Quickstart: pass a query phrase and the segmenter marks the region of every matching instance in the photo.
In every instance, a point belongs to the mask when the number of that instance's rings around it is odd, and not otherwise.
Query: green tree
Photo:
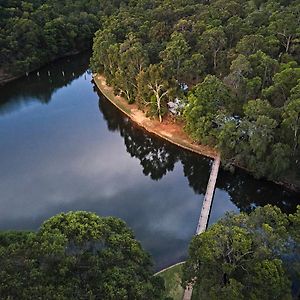
[[[248,78],[245,79],[246,83],[246,99],[256,99],[259,95],[261,91],[262,81],[262,79],[258,76],[255,77],[250,79]]]
[[[108,29],[102,30],[97,31],[95,35],[93,47],[93,55],[91,59],[91,66],[94,71],[104,71],[106,75],[115,71],[116,69],[116,63],[117,59],[111,59],[117,56],[119,51],[119,48],[116,42],[116,36]],[[114,55],[111,54],[114,53]]]
[[[125,41],[120,45],[119,54],[116,61],[117,69],[113,76],[114,76],[113,80],[114,84],[117,88],[126,98],[129,103],[134,102],[137,91],[137,77],[140,72],[146,67],[148,63],[148,59],[146,51],[144,50],[140,40],[135,37],[134,34],[130,33]]]
[[[229,85],[241,99],[245,101],[244,97],[246,96],[245,90],[246,78],[250,72],[251,71],[251,67],[250,63],[246,57],[240,53],[236,59],[232,61],[230,68],[230,72],[228,76],[224,78],[225,83]]]
[[[150,113],[153,115],[158,117],[160,122],[162,122],[162,118],[166,111],[166,104],[168,96],[171,92],[172,87],[166,76],[166,71],[162,65],[150,65],[146,70],[139,73],[138,78],[138,85],[140,97],[145,105],[150,105]]]
[[[275,207],[267,206],[262,208],[258,208],[249,215],[242,213],[238,215],[229,214],[220,221],[212,226],[205,232],[193,238],[189,250],[189,256],[184,268],[183,281],[185,285],[192,282],[194,286],[193,299],[291,299],[291,284],[280,256],[286,251],[286,242],[289,236],[288,231],[288,217]]]
[[[300,142],[299,138],[300,122],[300,83],[298,83],[298,85],[294,88],[291,91],[290,101],[287,102],[284,107],[282,119],[283,119],[283,126],[287,128],[292,132],[291,136],[293,137],[293,147],[294,155],[296,151]]]
[[[217,138],[218,144],[217,142],[217,147],[221,152],[223,161],[227,160],[229,163],[230,161],[234,162],[237,151],[241,136],[240,136],[238,120],[229,120],[221,128]]]
[[[184,111],[184,116],[186,123],[186,130],[194,139],[203,143],[213,142],[215,139],[217,129],[215,119],[219,112],[231,110],[232,97],[228,88],[215,76],[210,75],[205,78],[203,82],[197,85],[193,91],[188,95],[188,103]]]
[[[291,157],[292,151],[291,147],[287,144],[279,143],[277,143],[271,146],[271,148],[270,155],[268,155],[266,163],[269,171],[268,172],[269,176],[276,179],[279,178],[288,171],[291,164]]]
[[[176,79],[179,80],[180,76],[180,70],[182,63],[187,57],[188,51],[189,53],[190,48],[184,37],[182,33],[174,32],[171,36],[171,37],[170,41],[166,44],[166,49],[160,53],[160,56],[163,60],[163,64],[167,64],[166,65],[169,69],[170,70],[174,70],[174,74]]]
[[[271,17],[270,29],[275,32],[278,39],[283,47],[285,52],[289,53],[293,42],[300,34],[300,23],[299,18],[297,14],[299,11],[299,4],[293,7],[287,8],[274,12]]]
[[[216,28],[207,29],[201,36],[201,38],[199,42],[202,50],[205,55],[211,55],[212,60],[213,64],[213,70],[216,72],[218,64],[218,56],[221,51],[222,51],[226,44],[226,37],[222,27],[214,27]]]
[[[232,16],[227,22],[227,24],[224,30],[225,33],[227,37],[229,46],[230,48],[234,46],[239,40],[243,34],[243,27],[245,27],[245,22],[244,24],[243,19],[235,15],[236,16]]]
[[[261,88],[263,88],[271,84],[272,83],[272,79],[275,73],[277,72],[278,68],[278,62],[274,59],[269,56],[265,53],[260,50],[255,53],[249,56],[249,60],[251,65],[252,70],[251,77],[260,77],[261,81]]]
[[[279,72],[274,75],[273,80],[273,85],[263,90],[263,95],[270,100],[270,102],[274,104],[273,105],[281,107],[288,99],[290,95],[291,91],[297,84],[300,77],[300,68],[298,67],[296,68],[286,68]]]
[[[255,53],[260,50],[263,51],[265,47],[265,40],[263,36],[258,34],[252,34],[250,35],[246,35],[241,38],[237,44],[236,49],[238,53],[245,55],[250,55]]]
[[[249,122],[245,121],[245,124],[247,124],[247,130],[248,140],[249,146],[251,151],[254,156],[249,161],[248,166],[253,170],[255,169],[259,177],[260,176],[264,176],[266,173],[266,169],[265,158],[267,154],[269,147],[274,141],[274,129],[276,128],[277,124],[275,120],[266,116],[259,116],[255,122]]]
[[[184,79],[183,80],[189,83],[199,82],[201,76],[203,76],[205,67],[205,60],[203,55],[199,53],[193,53],[190,58],[186,59],[183,63],[181,70],[182,75]]]
[[[151,263],[149,256],[135,239],[132,232],[123,221],[112,217],[103,218],[91,213],[79,211],[59,214],[46,221],[37,233],[7,235],[2,233],[0,237],[0,260],[2,268],[0,274],[0,295],[6,299],[37,299],[42,297],[44,299],[163,299],[163,286],[160,280],[152,276]]]
[[[248,103],[244,105],[244,112],[249,121],[257,120],[259,116],[266,116],[271,117],[271,118],[275,116],[275,110],[267,100],[255,99],[257,100],[251,100],[247,102]]]
[[[289,219],[291,223],[290,226],[290,230],[289,230],[291,237],[294,242],[291,251],[293,258],[292,263],[291,261],[290,267],[293,271],[295,278],[300,278],[300,263],[299,259],[300,253],[300,207],[298,204],[296,213],[292,214],[289,215]],[[298,288],[297,294],[299,297],[300,293],[300,288]]]

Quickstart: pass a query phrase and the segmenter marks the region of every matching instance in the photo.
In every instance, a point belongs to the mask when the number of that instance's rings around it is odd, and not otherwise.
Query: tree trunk
[[[162,122],[161,107],[161,100],[162,100],[164,96],[166,96],[168,92],[167,91],[163,92],[160,96],[161,89],[162,91],[163,85],[161,84],[155,84],[155,86],[152,86],[150,83],[148,86],[153,92],[156,98],[157,114],[158,112],[159,121]]]
[[[286,53],[290,52],[289,51],[290,46],[292,38],[291,36],[288,36],[286,46]]]
[[[219,50],[220,49],[218,49],[214,51],[213,60],[213,67],[214,71],[216,71],[217,65],[217,54]]]
[[[298,143],[298,126],[297,126],[294,131],[294,156],[295,154],[297,149]]]
[[[156,96],[157,97],[157,101],[158,115],[160,123],[162,123],[161,108],[161,99],[158,93]]]
[[[216,70],[216,58],[217,52],[214,52],[213,61],[213,66],[215,72]]]

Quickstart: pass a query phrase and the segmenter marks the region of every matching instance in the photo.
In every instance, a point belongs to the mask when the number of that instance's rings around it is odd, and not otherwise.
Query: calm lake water
[[[72,210],[83,210],[92,211],[104,216],[112,215],[124,219],[134,231],[137,238],[153,256],[156,270],[186,258],[188,244],[195,231],[211,165],[210,160],[180,149],[137,128],[99,93],[92,82],[88,70],[88,54],[82,54],[72,58],[62,59],[40,70],[40,76],[33,74],[0,88],[0,229],[21,229],[36,230],[44,220],[55,214]],[[300,197],[268,182],[256,180],[243,172],[232,173],[220,171],[210,219],[210,224],[215,222],[228,211],[250,211],[257,205],[276,204],[286,212],[293,212],[300,201]]]

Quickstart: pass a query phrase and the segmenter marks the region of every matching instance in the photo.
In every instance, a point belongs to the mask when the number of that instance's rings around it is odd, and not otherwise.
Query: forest
[[[192,0],[186,1],[131,1],[126,5],[121,6],[117,13],[104,18],[100,28],[95,34],[91,64],[93,72],[102,72],[117,94],[124,96],[131,103],[136,102],[147,114],[163,121],[163,117],[168,113],[168,104],[173,103],[177,107],[176,118],[183,122],[185,129],[194,141],[216,147],[220,150],[225,166],[238,165],[251,171],[258,177],[299,183],[300,157],[300,66],[300,1],[295,1],[225,0],[199,1]]]
[[[158,118],[162,121],[170,103],[176,108],[176,117],[184,122],[185,129],[195,142],[210,145],[220,150],[225,166],[239,165],[253,172],[256,176],[293,183],[299,186],[300,152],[299,146],[300,140],[300,66],[300,1],[270,0],[229,0],[200,0],[177,1],[159,0],[131,0],[127,1],[87,0],[83,1],[33,0],[27,1],[5,0],[1,2],[0,19],[0,80],[27,73],[54,59],[93,47],[91,66],[94,72],[103,72],[109,84],[114,87],[116,94],[121,94],[131,103],[135,102],[150,115]]]
[[[193,237],[189,247],[189,257],[183,267],[183,285],[189,282],[194,282],[193,299],[229,300],[260,299],[271,300],[276,299],[289,300],[299,298],[299,287],[295,280],[299,275],[299,243],[300,207],[298,206],[297,212],[288,216],[282,213],[279,208],[268,205],[257,208],[249,214],[228,214],[202,234]],[[294,280],[294,294],[290,289]]]
[[[115,11],[120,4],[120,0],[108,1],[110,0],[87,0],[83,1],[79,0],[72,1],[68,0],[27,0],[23,1],[13,0],[2,0],[0,8],[0,81],[10,77],[22,75],[35,69],[57,58],[91,48],[94,32],[99,28],[102,16],[109,15]]]
[[[0,280],[0,291],[1,299],[95,299],[128,299],[163,300],[164,286],[162,280],[152,276],[152,263],[149,255],[135,238],[133,233],[122,220],[112,217],[101,217],[93,213],[81,211],[58,214],[45,221],[37,232],[21,231],[0,231],[0,261],[1,265]]]
[[[58,214],[45,221],[37,232],[21,231],[0,231],[0,261],[1,265],[0,280],[0,291],[1,299],[41,299],[84,299],[165,300],[174,299],[167,294],[166,283],[161,276],[152,276],[153,272],[151,257],[142,247],[124,221],[114,217],[102,217],[86,211],[78,211]],[[268,205],[256,209],[250,213],[228,214],[203,233],[193,237],[189,247],[189,256],[183,267],[181,279],[183,289],[188,283],[194,282],[193,299],[229,299],[272,299],[287,300],[300,294],[296,279],[300,276],[299,256],[300,252],[299,242],[300,238],[300,205],[294,214],[287,215],[278,208]]]
[[[180,122],[194,142],[208,145],[219,150],[225,167],[239,166],[251,171],[255,177],[300,184],[300,0],[44,0],[2,0],[0,10],[0,81],[23,75],[61,57],[92,48],[93,52],[90,63],[93,72],[103,74],[115,93],[134,103],[151,118],[157,118],[162,122]],[[3,299],[151,299],[169,300],[162,278],[153,275],[153,261],[124,221],[83,211],[58,214],[45,221],[36,232],[22,231],[0,231],[0,294]],[[299,296],[300,258],[300,207],[286,200],[276,203],[280,208],[262,205],[270,201],[262,188],[256,188],[256,195],[251,196],[252,188],[246,186],[244,178],[237,176],[229,185],[225,177],[217,183],[233,200],[241,214],[229,213],[191,241],[181,280],[183,288],[192,283],[194,287],[194,298],[219,299],[291,299]],[[180,162],[188,183],[198,196],[205,192],[209,164],[204,165],[189,153],[183,152],[165,142],[159,142],[139,131],[126,118],[114,117],[115,112],[102,99],[98,104],[109,130],[120,132],[128,153],[141,164],[144,174],[155,180],[162,178]],[[41,83],[32,80],[34,98],[48,104],[55,90],[81,75],[85,68],[71,69],[68,75],[53,80],[46,90]],[[0,114],[9,113],[9,99],[0,106]],[[40,182],[36,182],[26,190],[29,194]],[[165,243],[171,254],[175,249]],[[17,82],[13,89],[23,89]]]

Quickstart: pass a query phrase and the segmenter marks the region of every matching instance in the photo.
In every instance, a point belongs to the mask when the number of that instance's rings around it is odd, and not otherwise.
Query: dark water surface
[[[156,270],[185,258],[188,244],[195,231],[211,165],[210,160],[180,149],[146,133],[133,125],[98,92],[91,81],[91,75],[87,72],[88,54],[82,54],[71,58],[60,60],[40,70],[40,76],[34,74],[0,88],[0,229],[37,229],[44,220],[62,211],[79,210],[93,211],[100,215],[112,215],[124,219],[133,230],[144,247],[154,256]],[[293,212],[300,201],[299,195],[290,193],[275,185],[264,181],[259,181],[242,172],[231,173],[220,171],[210,220],[211,224],[224,215],[226,211],[251,211],[256,205],[276,204],[286,212]]]

